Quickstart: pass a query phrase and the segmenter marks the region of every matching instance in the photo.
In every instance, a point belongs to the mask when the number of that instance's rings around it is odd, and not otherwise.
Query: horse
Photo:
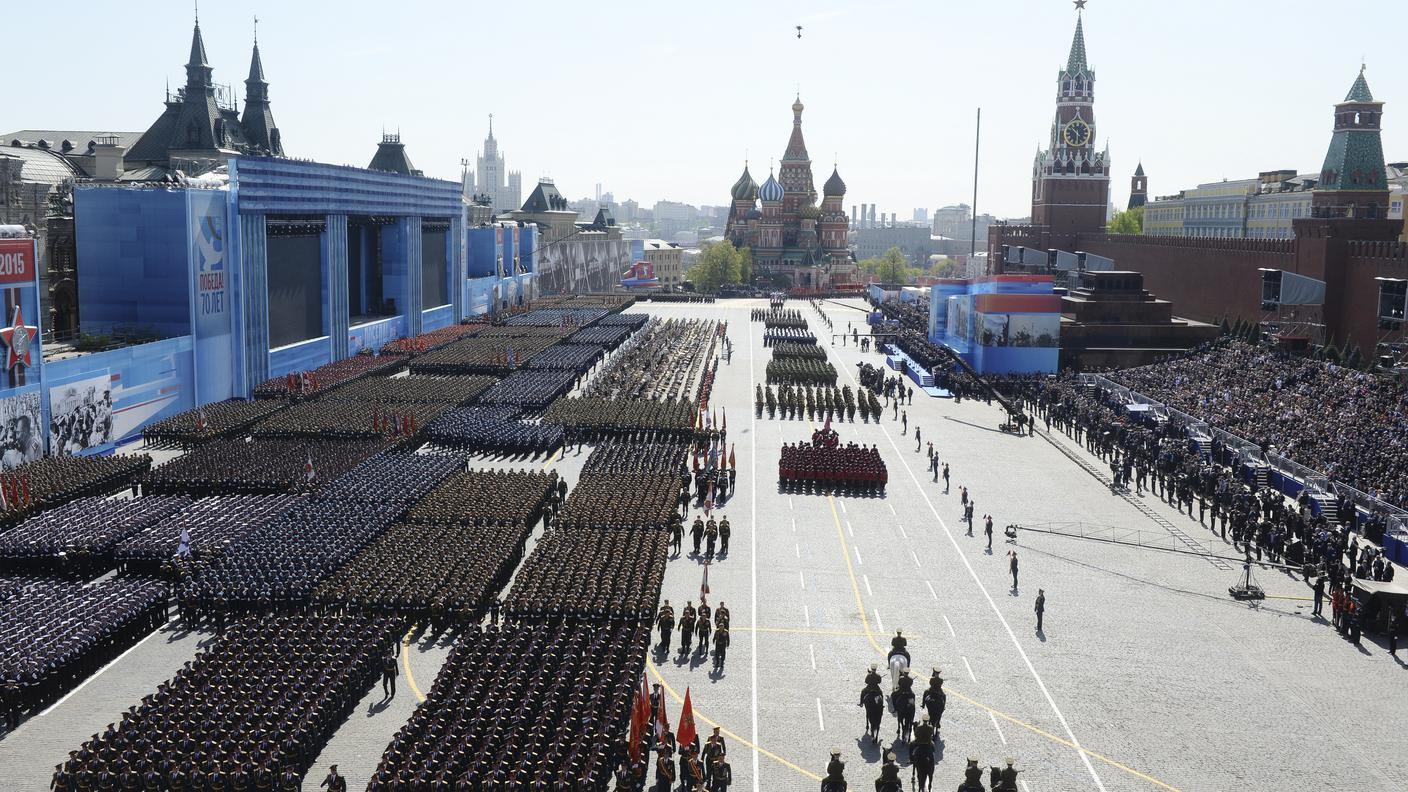
[[[932,780],[936,766],[933,742],[925,745],[921,740],[910,744],[910,760],[912,768],[912,783],[916,792],[932,792]]]
[[[908,742],[911,736],[915,713],[915,697],[912,690],[899,690],[891,694],[891,703],[897,718],[897,726],[896,739]]]
[[[909,670],[910,665],[909,656],[896,652],[892,652],[888,659],[888,663],[890,671],[892,693],[899,688],[899,679],[902,673]]]
[[[871,738],[873,743],[879,744],[880,725],[884,709],[884,697],[882,691],[877,690],[862,690],[861,703],[865,710],[867,726],[866,731],[866,736]]]

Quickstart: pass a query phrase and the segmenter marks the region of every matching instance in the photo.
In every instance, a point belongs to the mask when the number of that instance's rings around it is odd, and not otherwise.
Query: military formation
[[[0,693],[8,730],[16,727],[21,714],[38,712],[167,620],[169,585],[160,581],[120,577],[89,583],[47,578],[17,579],[7,586],[0,580]]]
[[[716,367],[714,355],[721,328],[719,323],[700,320],[661,320],[654,317],[634,336],[619,348],[586,389],[586,395],[600,398],[653,401],[708,398],[700,392],[702,380]]]
[[[183,493],[198,497],[223,494],[313,492],[390,446],[388,439],[369,437],[349,440],[325,440],[310,438],[264,438],[251,441],[243,439],[218,440],[201,446],[162,464],[140,479],[142,493]]]
[[[148,526],[165,521],[192,503],[187,496],[162,496],[113,502],[106,498],[89,496],[33,516],[11,529],[0,533],[0,568],[72,575],[99,573],[113,566],[113,552],[117,545]]]
[[[532,456],[547,455],[563,447],[567,440],[568,430],[556,422],[530,422],[520,419],[526,411],[515,405],[474,405],[454,408],[443,413],[423,430],[423,437],[433,443],[444,448],[510,456],[527,455]],[[565,400],[559,399],[554,406]]]
[[[301,616],[267,616],[234,622],[215,642],[101,732],[88,739],[54,770],[53,788],[62,792],[124,790],[298,790],[304,772],[376,678],[382,661],[400,635],[400,623],[388,618],[332,618]]]
[[[435,524],[515,524],[530,525],[538,521],[557,498],[559,486],[565,491],[566,487],[555,471],[501,470],[484,469],[459,472],[446,479],[415,505],[406,516],[408,521]]]
[[[515,406],[528,410],[542,410],[558,398],[573,389],[580,376],[576,371],[556,369],[529,369],[514,372],[484,392],[479,399],[482,404]]]
[[[867,447],[853,442],[841,445],[836,432],[828,428],[815,431],[811,443],[783,443],[778,465],[779,486],[785,491],[807,492],[820,491],[865,494],[883,493],[888,482],[887,468],[876,446]]]
[[[545,411],[542,420],[567,427],[573,443],[594,442],[606,437],[643,430],[684,434],[694,432],[698,411],[692,399],[668,400],[645,399],[635,400],[586,396],[559,399]]]
[[[253,389],[254,399],[298,400],[322,395],[343,384],[367,376],[388,376],[402,370],[406,364],[406,357],[398,355],[382,355],[360,354],[326,364],[310,371],[294,372],[270,378]]]
[[[88,495],[108,494],[124,487],[133,480],[139,478],[151,468],[151,457],[146,455],[126,456],[50,456],[31,461],[0,475],[0,528],[12,525],[29,516],[63,504],[71,500]]]
[[[326,402],[411,403],[442,403],[448,405],[459,405],[467,403],[497,382],[497,378],[481,375],[465,375],[461,376],[445,376],[367,377],[349,383],[328,393],[321,399]],[[237,401],[223,404],[238,404]]]
[[[776,388],[759,384],[755,386],[755,410],[758,417],[762,417],[765,410],[768,417],[786,420],[834,420],[840,422],[854,422],[858,413],[864,422],[879,421],[881,406],[874,394],[866,391],[853,392],[849,385],[838,388],[831,386],[783,385]]]
[[[240,433],[272,414],[285,408],[285,404],[276,400],[253,400],[249,401],[229,401],[210,404],[198,410],[190,410],[152,423],[143,428],[143,438],[146,444],[155,447],[191,447],[214,439],[230,437]]]
[[[210,559],[241,540],[269,520],[284,513],[303,500],[302,496],[283,495],[226,495],[190,500],[182,496],[148,496],[131,500],[126,503],[141,504],[147,501],[167,502],[185,500],[186,504],[177,511],[144,524],[114,547],[111,562],[122,570],[148,574],[174,570],[174,565],[186,566],[197,561]]]

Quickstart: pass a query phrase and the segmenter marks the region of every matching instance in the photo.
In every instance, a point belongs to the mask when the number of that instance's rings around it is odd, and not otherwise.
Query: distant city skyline
[[[547,175],[569,196],[591,196],[596,186],[647,207],[662,199],[702,206],[722,206],[746,158],[760,182],[785,148],[791,101],[799,91],[807,107],[805,130],[818,174],[836,162],[850,189],[845,200],[909,218],[912,209],[971,202],[974,110],[984,107],[978,212],[1015,218],[1029,213],[1032,157],[1049,131],[1053,78],[1065,59],[1076,12],[1066,0],[982,4],[856,3],[752,4],[724,0],[702,15],[696,9],[623,1],[606,14],[578,4],[546,3],[534,11],[532,44],[514,35],[475,35],[474,58],[461,56],[464,32],[484,23],[484,9],[450,4],[418,4],[391,15],[380,5],[350,0],[334,15],[312,4],[206,6],[200,20],[216,81],[242,93],[255,12],[272,105],[288,156],[365,166],[383,130],[399,130],[413,160],[430,176],[458,182],[462,159],[475,157],[492,112],[496,136],[511,152],[528,188]],[[1384,151],[1390,161],[1408,158],[1408,78],[1387,46],[1375,50],[1355,37],[1329,36],[1306,48],[1281,46],[1261,30],[1393,29],[1408,21],[1408,8],[1365,0],[1231,4],[1189,0],[1157,17],[1143,4],[1091,0],[1083,13],[1101,138],[1110,142],[1113,205],[1124,208],[1134,167],[1142,161],[1152,195],[1279,168],[1314,171],[1330,137],[1324,109],[1340,99],[1362,62],[1385,108]],[[43,80],[8,95],[3,129],[144,130],[159,111],[166,84],[181,85],[192,17],[188,3],[136,0],[120,7],[100,4],[84,9],[84,29],[122,31],[140,18],[148,35],[138,47],[115,35],[89,40],[32,5],[18,5],[7,14],[19,35],[7,44],[12,63],[43,64]]]

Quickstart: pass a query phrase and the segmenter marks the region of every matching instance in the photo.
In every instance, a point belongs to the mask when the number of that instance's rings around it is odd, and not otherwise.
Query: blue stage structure
[[[981,374],[1054,373],[1058,370],[1061,298],[1054,291],[1053,278],[1043,275],[998,275],[971,279],[943,279],[933,285],[930,292],[929,341],[950,347]]]
[[[77,186],[74,198],[80,313],[84,334],[143,335],[162,339],[91,354],[69,350],[44,364],[32,240],[9,240],[0,254],[0,283],[6,302],[3,337],[27,343],[31,362],[6,367],[8,379],[0,379],[0,428],[9,430],[11,448],[0,448],[0,465],[11,467],[43,453],[101,453],[138,434],[146,423],[207,403],[247,396],[267,378],[317,367],[383,344],[526,302],[535,296],[536,227],[507,223],[471,228],[459,183],[350,167],[264,157],[231,159],[227,179],[206,177],[183,185]],[[6,262],[24,264],[6,281]]]

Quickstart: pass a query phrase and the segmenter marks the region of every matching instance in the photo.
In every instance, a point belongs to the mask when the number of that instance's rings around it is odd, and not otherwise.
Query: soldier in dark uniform
[[[660,644],[663,650],[668,652],[673,630],[675,623],[675,617],[673,608],[670,604],[669,600],[665,600],[659,611],[657,618],[657,623],[660,635]]]
[[[697,556],[701,548],[701,543],[705,530],[705,525],[702,517],[696,515],[696,519],[692,525],[690,533],[693,547],[693,554]]]
[[[18,727],[23,707],[22,690],[18,680],[11,678],[4,681],[3,687],[0,687],[0,707],[4,712],[6,730],[12,732]]]
[[[675,765],[671,760],[671,756],[666,746],[662,746],[657,750],[656,767],[656,788],[662,792],[667,792],[673,788],[676,777]]]
[[[841,749],[832,749],[826,771],[826,776],[821,783],[821,792],[847,792],[847,783],[844,777],[845,762],[841,760]]]
[[[724,602],[720,600],[720,604],[714,615],[714,625],[716,630],[723,628],[724,629],[728,628],[730,616],[728,608]]]
[[[978,766],[978,759],[973,757],[969,757],[964,772],[964,781],[958,788],[958,792],[984,792],[984,787],[982,781],[982,770]]]
[[[720,554],[727,555],[729,551],[729,543],[731,535],[731,526],[727,517],[723,517],[720,521],[719,526]]]
[[[670,534],[670,543],[673,554],[678,555],[681,551],[682,547],[683,529],[682,519],[677,515],[672,516],[669,528]]]
[[[713,668],[715,672],[722,672],[725,663],[726,653],[729,643],[729,631],[726,625],[716,629],[714,636]]]
[[[712,516],[708,521],[705,531],[705,542],[706,548],[705,555],[706,559],[713,559],[718,536],[718,524]]]
[[[381,662],[381,679],[385,700],[389,701],[394,698],[396,691],[396,679],[398,671],[396,658],[392,650],[388,650]]]
[[[878,665],[872,664],[865,676],[864,683],[866,687],[875,686],[879,686],[883,679],[882,675],[878,674]]]
[[[681,654],[688,654],[693,644],[693,632],[697,616],[691,602],[687,602],[686,606],[682,610],[678,628],[681,635],[681,645],[680,650]]]
[[[901,792],[902,786],[899,776],[899,768],[896,762],[896,755],[892,752],[887,752],[879,776],[875,782],[875,792]]]
[[[346,779],[338,773],[336,764],[331,764],[328,774],[320,785],[320,787],[327,787],[327,792],[347,792],[347,786]]]
[[[1014,760],[1009,757],[1005,759],[1005,767],[1000,769],[996,767],[991,768],[995,777],[992,783],[993,792],[1018,792],[1017,780],[1018,770],[1014,768]]]
[[[936,731],[934,726],[931,722],[930,716],[926,714],[922,716],[920,723],[913,726],[913,735],[911,743],[912,748],[927,746],[932,748],[934,742]]]
[[[941,721],[946,705],[946,694],[943,689],[944,680],[941,676],[938,668],[934,668],[929,681],[929,687],[924,691],[922,699],[922,706],[928,714],[927,716],[936,730],[941,728]]]
[[[708,611],[706,606],[701,605],[698,611],[698,615],[696,621],[696,632],[698,643],[698,648],[701,653],[707,653],[709,644],[711,629],[711,623]]]
[[[731,767],[724,756],[717,756],[711,761],[708,775],[707,792],[727,792],[728,788],[732,782],[732,776]]]
[[[719,726],[715,726],[712,733],[706,741],[703,750],[705,764],[706,782],[710,781],[712,772],[711,768],[715,760],[722,758],[727,755],[727,748]]]

